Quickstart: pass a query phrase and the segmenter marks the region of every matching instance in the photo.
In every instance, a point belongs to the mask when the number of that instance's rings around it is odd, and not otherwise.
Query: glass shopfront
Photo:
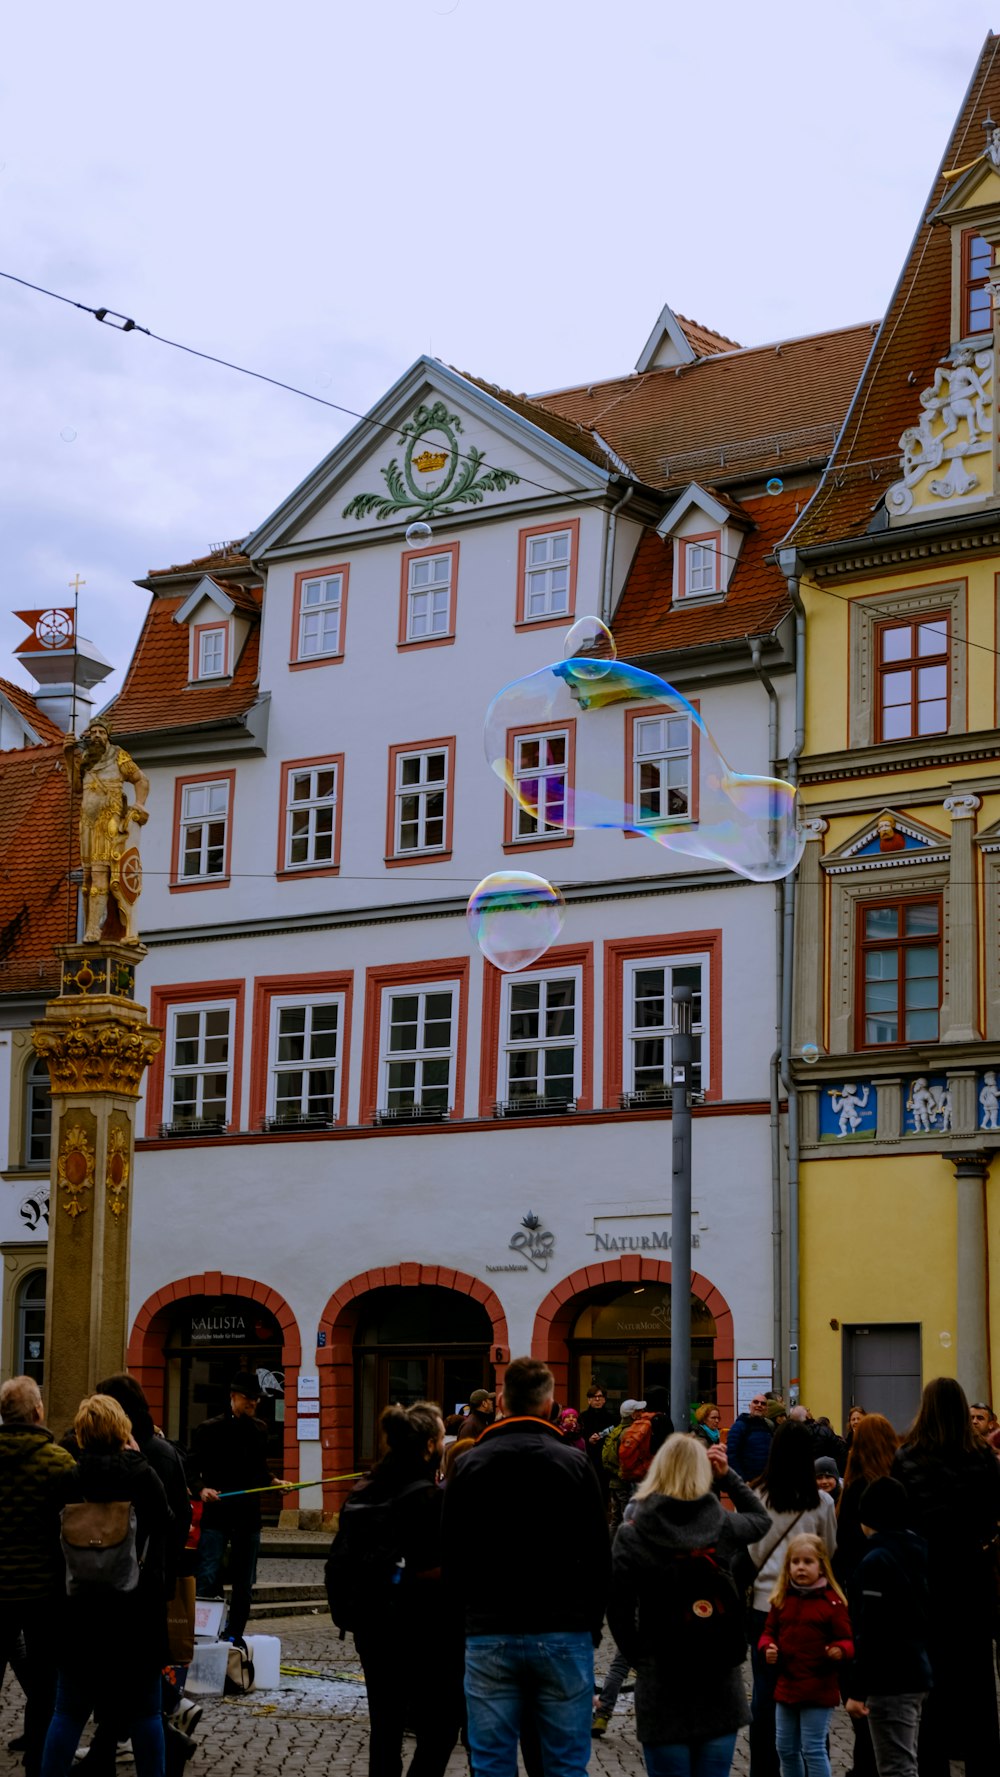
[[[378,1454],[378,1418],[388,1404],[409,1405],[420,1399],[439,1403],[446,1417],[467,1401],[474,1390],[489,1385],[492,1324],[483,1306],[468,1296],[439,1286],[422,1285],[415,1287],[392,1286],[373,1291],[363,1302],[355,1337],[356,1460],[359,1467],[371,1463]]]
[[[232,1378],[242,1370],[255,1374],[263,1392],[257,1414],[268,1426],[268,1461],[273,1473],[280,1479],[283,1469],[284,1382],[282,1332],[272,1313],[253,1300],[231,1297],[190,1297],[175,1305],[164,1353],[166,1365],[165,1433],[188,1448],[197,1425],[227,1409]],[[264,1496],[265,1511],[279,1510],[280,1495]]]
[[[570,1338],[571,1405],[585,1407],[588,1387],[596,1383],[606,1390],[610,1410],[616,1413],[623,1398],[644,1399],[650,1386],[670,1386],[671,1340],[671,1286],[667,1284],[638,1284],[626,1286],[612,1282],[589,1293],[574,1322]],[[714,1351],[716,1322],[702,1301],[691,1296],[691,1402],[714,1399],[717,1384]]]

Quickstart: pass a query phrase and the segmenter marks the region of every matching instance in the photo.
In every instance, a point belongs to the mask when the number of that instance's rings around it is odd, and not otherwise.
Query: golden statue
[[[63,748],[72,787],[81,793],[80,834],[86,943],[111,938],[127,943],[138,943],[135,915],[141,887],[141,865],[137,845],[129,843],[129,827],[145,825],[149,815],[145,805],[150,782],[126,751],[112,743],[109,727],[100,719],[90,722],[79,743],[72,733],[64,737]],[[109,918],[109,896],[113,903],[110,922],[124,929],[105,931]],[[127,801],[125,784],[133,785],[134,801]]]

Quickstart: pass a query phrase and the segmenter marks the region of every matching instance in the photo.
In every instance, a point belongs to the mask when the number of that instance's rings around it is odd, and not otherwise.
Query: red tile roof
[[[223,569],[245,569],[249,575],[252,571],[251,564],[241,549],[241,539],[218,546],[204,556],[165,568],[148,570],[147,578],[154,580],[168,576],[189,575],[193,582],[201,574],[210,574]]]
[[[824,464],[840,427],[872,343],[872,324],[863,324],[786,342],[728,351],[683,366],[663,368],[595,384],[544,394],[532,403],[598,432],[646,484],[659,489],[690,481],[734,480],[783,470],[791,463]]]
[[[919,392],[933,382],[934,371],[951,344],[951,228],[927,220],[951,184],[942,174],[973,159],[983,149],[982,120],[1000,108],[1000,37],[991,34],[986,40],[965,101],[959,113],[912,248],[879,334],[835,453],[816,496],[789,538],[800,548],[864,534],[888,487],[901,476],[899,436],[920,418]]]
[[[255,703],[258,693],[258,672],[260,588],[241,587],[255,616],[231,680],[189,683],[189,629],[173,620],[188,593],[153,598],[123,685],[109,715],[116,735],[130,735],[163,728],[183,729],[241,717]],[[224,581],[224,590],[232,596],[234,586]]]
[[[673,546],[651,529],[643,534],[612,626],[620,657],[631,659],[656,652],[700,647],[741,636],[768,634],[790,608],[783,578],[776,566],[766,560],[795,517],[795,508],[808,498],[812,487],[744,500],[742,510],[754,520],[754,529],[745,537],[724,599],[714,602],[682,601],[672,604]]]
[[[77,888],[68,884],[68,870],[78,867],[77,808],[71,824],[68,784],[60,747],[49,745],[0,753],[0,994],[57,991],[60,969],[52,947],[76,937]]]
[[[4,679],[0,679],[0,691],[21,717],[28,723],[38,736],[41,742],[61,741],[62,732],[54,721],[38,707],[32,694],[27,688]]]
[[[690,345],[698,357],[704,357],[741,348],[737,342],[718,332],[677,313],[675,317]]]

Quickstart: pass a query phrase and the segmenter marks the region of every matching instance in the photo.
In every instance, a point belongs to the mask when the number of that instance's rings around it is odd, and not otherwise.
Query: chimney
[[[94,699],[90,694],[114,669],[94,643],[81,636],[77,638],[76,647],[54,647],[47,645],[39,650],[37,640],[30,638],[14,651],[19,663],[36,680],[38,688],[33,694],[37,706],[65,732],[81,733],[94,715]]]

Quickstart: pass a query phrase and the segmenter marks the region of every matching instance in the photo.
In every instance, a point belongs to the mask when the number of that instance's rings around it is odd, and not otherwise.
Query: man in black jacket
[[[522,1709],[529,1701],[546,1768],[565,1777],[584,1777],[590,1759],[594,1647],[599,1643],[610,1574],[610,1546],[599,1488],[589,1458],[566,1443],[548,1417],[554,1393],[553,1376],[543,1363],[526,1357],[515,1360],[506,1371],[503,1394],[504,1418],[488,1428],[455,1468],[446,1490],[443,1520],[443,1578],[464,1611],[466,1638],[466,1693],[471,1754],[477,1777],[514,1777]],[[483,1563],[484,1537],[493,1544],[495,1560]]]
[[[190,1466],[192,1490],[201,1498],[204,1508],[201,1525],[197,1587],[199,1597],[221,1597],[221,1567],[229,1543],[232,1592],[226,1635],[234,1640],[243,1636],[249,1618],[260,1540],[260,1493],[245,1491],[277,1485],[267,1464],[267,1426],[255,1416],[261,1392],[256,1376],[240,1372],[230,1386],[230,1412],[206,1421],[194,1431]]]

